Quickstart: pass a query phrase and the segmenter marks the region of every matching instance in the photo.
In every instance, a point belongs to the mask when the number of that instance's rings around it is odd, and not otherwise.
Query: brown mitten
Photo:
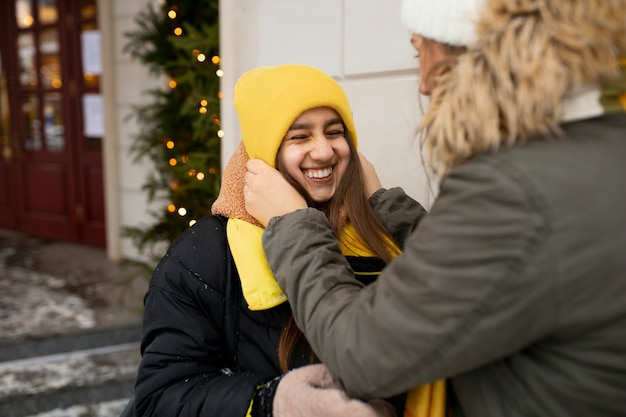
[[[348,416],[371,417],[382,417],[395,416],[395,414],[387,414],[387,410],[382,407],[374,407],[362,401],[350,398],[334,379],[324,364],[314,364],[295,369],[283,376],[276,390],[273,402],[273,417],[343,417]]]

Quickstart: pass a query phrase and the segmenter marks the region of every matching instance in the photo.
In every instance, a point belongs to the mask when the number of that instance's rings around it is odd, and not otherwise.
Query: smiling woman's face
[[[287,132],[283,140],[279,153],[280,162],[287,174],[303,187],[313,201],[320,203],[328,201],[333,197],[350,161],[350,150],[342,120],[336,111],[326,106],[305,111],[296,119]]]
[[[419,61],[420,83],[419,92],[425,96],[429,96],[435,86],[435,77],[444,72],[446,67],[442,65],[440,70],[432,72],[436,65],[449,57],[449,51],[446,45],[440,43],[423,37],[414,33],[411,38],[411,43],[417,52]]]

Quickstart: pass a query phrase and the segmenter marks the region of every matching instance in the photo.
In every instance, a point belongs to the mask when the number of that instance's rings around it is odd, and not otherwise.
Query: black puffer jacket
[[[277,363],[276,350],[282,325],[290,310],[287,303],[265,311],[249,311],[243,299],[235,266],[231,265],[241,305],[238,316],[238,342],[235,363],[225,343],[223,323],[226,279],[226,219],[217,217],[205,217],[189,229],[172,245],[155,270],[144,301],[143,337],[141,347],[142,358],[136,384],[136,415],[145,417],[200,416],[245,416],[257,386],[264,383],[280,374]]]
[[[257,387],[280,375],[277,357],[279,338],[284,322],[291,315],[288,302],[264,311],[252,311],[247,308],[234,262],[230,258],[233,283],[239,305],[235,324],[238,342],[233,352],[226,345],[225,334],[229,325],[224,325],[227,260],[226,219],[222,217],[204,217],[188,230],[172,245],[155,270],[144,300],[143,337],[141,347],[142,360],[139,368],[135,393],[136,416],[149,417],[199,416],[205,417],[220,416],[244,417],[247,412]],[[372,268],[372,258],[355,258],[351,263],[355,271],[363,265],[367,268]],[[290,368],[306,365],[305,355],[296,355]],[[401,408],[403,399],[402,395],[394,402]]]

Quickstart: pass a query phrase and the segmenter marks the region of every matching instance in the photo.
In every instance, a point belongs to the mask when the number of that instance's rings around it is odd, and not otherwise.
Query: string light
[[[189,225],[189,227],[193,226],[196,222],[196,220],[192,220],[194,219],[190,220]]]
[[[222,70],[220,69],[219,68],[216,72],[216,75],[221,78],[224,74]]]
[[[176,18],[177,14],[175,10],[172,9],[168,11],[168,17],[173,20]]]
[[[171,165],[172,167],[177,165],[177,159],[175,158],[170,158],[169,163],[170,167]]]
[[[174,204],[169,204],[167,208],[168,212],[172,213],[176,211],[176,208]]]
[[[204,62],[206,59],[206,55],[202,53],[200,53],[197,57],[196,59],[200,62]]]
[[[221,62],[221,58],[218,56],[213,56],[211,59],[212,63],[216,65],[220,63]]]
[[[168,86],[172,89],[176,88],[177,84],[177,82],[173,79],[169,81]]]
[[[200,106],[199,111],[202,114],[206,114],[208,110],[207,109],[206,107],[201,107]]]
[[[175,145],[173,141],[172,140],[168,140],[166,143],[166,147],[169,149],[173,149]]]
[[[178,214],[181,216],[185,216],[187,214],[187,210],[183,207],[180,207],[178,210]]]
[[[220,138],[223,138],[224,136],[224,131],[221,129],[220,128],[217,132],[217,136]]]
[[[206,99],[202,99],[200,102],[200,105],[204,107],[206,107],[208,105],[208,101]]]
[[[205,176],[206,175],[202,172],[198,172],[196,175],[197,180],[201,181],[204,180]]]
[[[174,29],[174,33],[177,37],[178,36],[182,35],[183,31],[181,27],[178,27]]]

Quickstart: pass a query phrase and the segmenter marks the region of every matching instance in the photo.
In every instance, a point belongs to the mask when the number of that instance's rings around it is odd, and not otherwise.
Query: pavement
[[[80,245],[43,239],[0,229],[0,417],[118,417],[132,393],[139,359],[139,344],[141,333],[142,301],[151,272],[150,268],[129,262],[115,263],[109,260],[104,251]]]

